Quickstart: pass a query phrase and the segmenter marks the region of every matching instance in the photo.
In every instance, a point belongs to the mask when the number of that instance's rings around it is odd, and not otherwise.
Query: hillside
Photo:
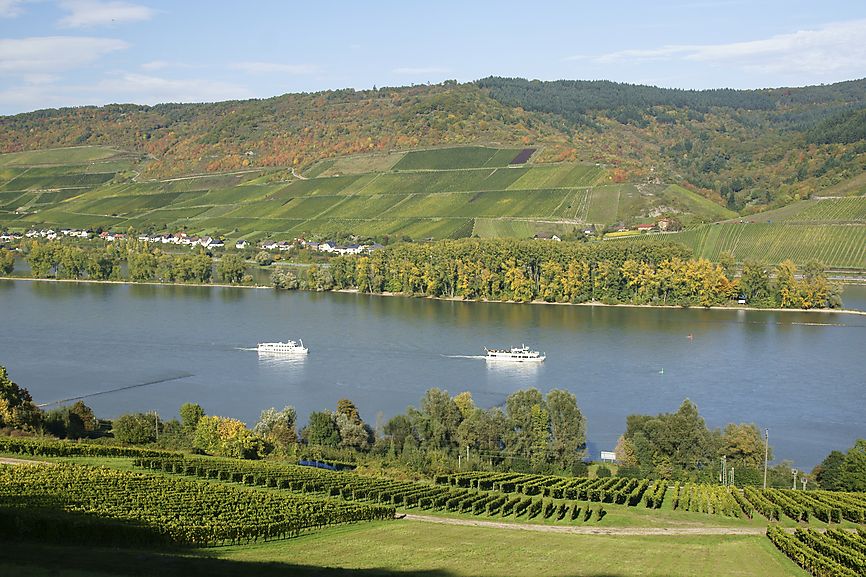
[[[22,230],[32,227],[63,227],[173,231],[179,230],[253,240],[353,234],[372,237],[455,238],[475,235],[485,237],[530,237],[539,232],[564,234],[622,221],[631,223],[672,213],[687,223],[709,222],[734,216],[729,210],[677,185],[616,183],[610,170],[602,166],[569,162],[532,165],[535,149],[481,147],[477,146],[418,150],[406,153],[359,155],[323,161],[298,177],[255,169],[220,174],[147,180],[133,172],[134,157],[109,148],[87,147],[0,155],[0,225]],[[58,164],[58,157],[65,155],[66,164]]]
[[[563,81],[543,82],[518,79],[489,78],[465,85],[450,81],[439,85],[290,94],[268,99],[205,104],[117,105],[39,111],[0,119],[0,153],[84,145],[104,145],[131,151],[146,160],[135,167],[147,177],[167,177],[195,173],[292,166],[305,171],[319,161],[363,153],[386,153],[435,146],[497,143],[508,148],[537,147],[532,163],[572,161],[605,164],[617,183],[677,183],[731,209],[747,214],[817,195],[862,174],[866,161],[863,108],[866,104],[866,79],[813,87],[741,91],[735,90],[684,91],[606,82]]]

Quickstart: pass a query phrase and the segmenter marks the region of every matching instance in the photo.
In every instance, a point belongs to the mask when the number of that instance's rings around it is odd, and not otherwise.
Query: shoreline
[[[386,292],[380,293],[363,293],[356,289],[335,289],[330,291],[321,291],[327,292],[350,293],[384,297],[422,298],[432,300],[473,303],[514,304],[573,306],[625,308],[643,308],[697,310],[730,311],[759,311],[782,312],[815,313],[848,314],[866,316],[866,311],[851,309],[829,309],[767,308],[740,306],[713,306],[709,307],[697,306],[665,305],[618,303],[612,304],[595,301],[590,301],[578,303],[564,303],[535,300],[526,302],[487,300],[468,300],[461,297],[434,297],[423,295],[412,295],[401,293]]]
[[[622,303],[611,304],[594,301],[575,303],[562,303],[537,300],[526,302],[486,300],[468,300],[461,297],[436,297],[389,292],[375,293],[364,293],[356,289],[334,289],[327,291],[296,290],[306,292],[328,292],[365,295],[385,297],[421,298],[431,300],[474,303],[514,304],[628,308],[680,309],[687,310],[744,311],[785,312],[831,314],[845,314],[866,316],[866,311],[850,309],[833,309],[767,308],[740,306],[713,306],[709,307],[697,306],[665,305]],[[136,282],[125,280],[58,279],[54,278],[44,278],[0,276],[0,280],[40,282],[97,284],[156,286],[206,287],[255,289],[274,289],[270,286],[260,285],[237,285],[221,283],[169,283],[152,281]]]

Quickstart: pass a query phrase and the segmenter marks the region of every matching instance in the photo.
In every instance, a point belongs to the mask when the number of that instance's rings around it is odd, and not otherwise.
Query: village
[[[238,250],[256,249],[283,252],[299,249],[338,255],[358,254],[383,249],[384,245],[374,242],[366,244],[340,244],[330,240],[320,242],[308,241],[301,237],[290,241],[282,241],[266,240],[256,245],[244,239],[237,240],[233,247]],[[125,233],[76,229],[30,229],[26,233],[4,232],[0,233],[0,242],[15,242],[24,238],[31,239],[57,240],[63,238],[90,240],[100,240],[106,242],[113,242],[127,239],[130,235]],[[190,248],[201,247],[205,249],[222,249],[226,247],[226,241],[220,237],[188,235],[185,231],[162,234],[140,234],[134,237],[139,241],[153,244],[185,246]]]

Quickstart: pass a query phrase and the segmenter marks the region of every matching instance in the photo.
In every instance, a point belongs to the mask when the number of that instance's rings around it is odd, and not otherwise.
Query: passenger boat
[[[308,349],[303,344],[302,340],[297,341],[289,340],[286,342],[259,343],[256,350],[260,353],[285,354],[308,354]]]
[[[542,362],[547,358],[545,354],[541,352],[530,350],[525,344],[519,347],[513,347],[509,349],[489,349],[485,347],[486,355],[486,359],[489,361],[528,362]]]

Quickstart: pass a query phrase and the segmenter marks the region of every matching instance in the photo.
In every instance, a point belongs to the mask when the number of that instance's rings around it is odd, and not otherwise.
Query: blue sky
[[[292,92],[405,85],[455,79],[466,82],[491,75],[545,79],[601,79],[684,88],[799,86],[866,77],[866,1],[682,0],[583,2],[437,1],[249,1],[0,0],[0,114],[13,114],[43,108],[117,102],[196,102],[243,98],[262,98]]]

